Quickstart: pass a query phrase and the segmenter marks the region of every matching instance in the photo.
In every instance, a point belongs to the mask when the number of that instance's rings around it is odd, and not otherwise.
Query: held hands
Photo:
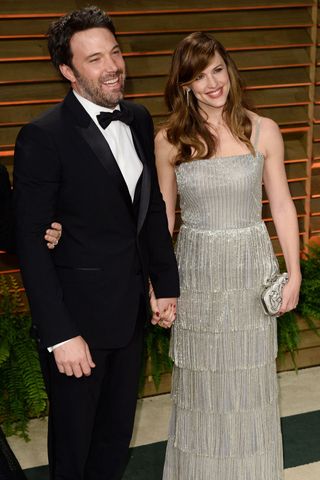
[[[296,308],[299,300],[299,293],[301,282],[301,274],[296,277],[290,277],[288,283],[283,287],[282,303],[279,312],[280,316],[287,312],[288,312]]]
[[[91,373],[91,369],[95,367],[95,364],[92,359],[88,345],[80,335],[69,340],[65,343],[55,348],[53,352],[59,372],[68,376],[74,376],[78,379],[84,375],[88,377]]]
[[[172,325],[176,317],[176,298],[165,298],[157,299],[151,286],[149,293],[150,297],[150,304],[152,312],[152,316],[151,323],[154,325],[158,324],[160,326],[164,328],[170,328]]]
[[[62,225],[56,222],[53,222],[50,229],[47,229],[44,238],[47,242],[47,247],[50,249],[54,249],[55,247],[58,243],[61,237],[62,233]]]

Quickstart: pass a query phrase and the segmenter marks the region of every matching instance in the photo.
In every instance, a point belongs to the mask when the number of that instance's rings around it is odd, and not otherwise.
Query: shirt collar
[[[111,113],[115,110],[120,110],[120,108],[119,104],[113,109],[112,109],[98,105],[85,98],[79,94],[79,93],[74,90],[73,89],[73,93],[78,100],[86,111],[95,122],[97,122],[96,117],[100,112],[111,112]]]

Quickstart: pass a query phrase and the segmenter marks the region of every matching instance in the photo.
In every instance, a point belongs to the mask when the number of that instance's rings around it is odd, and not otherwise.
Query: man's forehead
[[[91,28],[85,30],[79,31],[73,34],[70,40],[70,44],[73,48],[79,46],[80,48],[85,50],[90,49],[96,45],[108,45],[109,48],[113,48],[118,45],[117,41],[115,37],[111,31],[105,28]]]

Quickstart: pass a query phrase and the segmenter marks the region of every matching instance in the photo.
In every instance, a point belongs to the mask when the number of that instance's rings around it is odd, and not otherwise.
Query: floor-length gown
[[[282,452],[275,359],[277,351],[276,320],[263,314],[260,297],[262,285],[279,268],[261,213],[263,155],[257,151],[256,155],[245,154],[181,163],[176,169],[182,219],[176,250],[180,272],[181,296],[178,302],[178,315],[172,332],[171,353],[174,363],[172,394],[173,406],[163,479],[168,480],[281,480],[283,472]]]

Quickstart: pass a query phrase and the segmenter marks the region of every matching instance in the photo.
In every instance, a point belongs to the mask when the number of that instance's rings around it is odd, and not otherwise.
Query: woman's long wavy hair
[[[179,43],[173,55],[171,67],[165,90],[165,100],[170,113],[168,120],[161,126],[165,128],[168,141],[177,148],[175,163],[179,163],[197,159],[204,159],[211,158],[217,151],[217,139],[209,128],[208,124],[201,113],[197,100],[190,90],[188,103],[186,97],[185,90],[206,67],[218,52],[226,64],[230,82],[230,91],[223,112],[223,117],[231,132],[234,136],[248,146],[249,151],[254,154],[254,149],[250,141],[252,129],[251,121],[247,113],[248,105],[244,98],[244,88],[237,67],[222,45],[211,35],[203,32],[196,32],[189,35]]]

